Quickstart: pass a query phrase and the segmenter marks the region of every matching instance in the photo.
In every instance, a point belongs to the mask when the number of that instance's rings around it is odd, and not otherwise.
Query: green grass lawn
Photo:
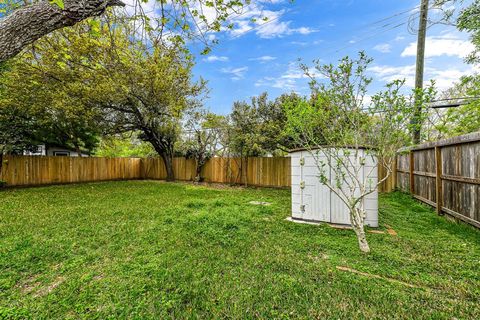
[[[353,231],[335,229],[326,225],[316,226],[292,223],[284,220],[290,213],[290,195],[288,190],[223,188],[214,188],[146,181],[129,181],[8,190],[0,192],[0,318],[100,318],[176,319],[189,318],[209,319],[214,318],[411,318],[480,319],[480,232],[466,225],[454,223],[436,215],[431,209],[400,193],[381,196],[379,221],[394,228],[398,235],[368,233],[372,254],[361,255]],[[272,202],[272,206],[257,206],[249,204],[251,200]],[[357,270],[365,274],[338,270],[339,266]]]

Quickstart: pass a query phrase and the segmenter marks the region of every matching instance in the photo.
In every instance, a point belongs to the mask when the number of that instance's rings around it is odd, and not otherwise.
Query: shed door
[[[302,180],[305,183],[304,194],[309,196],[307,197],[303,197],[310,201],[311,211],[308,218],[305,219],[316,221],[323,221],[330,222],[330,192],[329,188],[320,183],[319,170],[316,161],[322,161],[322,156],[316,153],[313,156],[310,152],[306,151],[301,154],[305,158],[302,173]],[[330,173],[329,171],[324,173],[326,174],[328,179],[330,178]]]

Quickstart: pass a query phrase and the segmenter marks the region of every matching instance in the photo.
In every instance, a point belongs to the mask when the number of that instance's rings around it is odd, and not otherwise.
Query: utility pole
[[[423,88],[425,53],[426,31],[427,27],[428,15],[429,0],[421,0],[417,46],[416,66],[415,85],[415,90],[417,91],[415,95],[415,107],[414,114],[412,119],[413,131],[413,140],[416,145],[420,142],[422,122],[423,115],[422,114],[422,98],[419,93]]]

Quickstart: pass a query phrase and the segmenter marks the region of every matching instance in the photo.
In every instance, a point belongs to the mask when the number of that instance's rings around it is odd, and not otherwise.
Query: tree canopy
[[[139,138],[151,144],[155,150],[165,161],[169,178],[173,180],[173,170],[171,166],[175,143],[179,135],[181,120],[186,110],[195,108],[199,105],[198,101],[205,89],[205,82],[201,80],[194,82],[191,74],[193,59],[179,43],[160,44],[150,47],[144,42],[130,37],[132,25],[112,16],[107,18],[86,21],[71,28],[60,30],[38,41],[32,50],[27,52],[13,62],[13,68],[2,78],[9,87],[8,98],[13,105],[26,107],[32,105],[40,114],[45,111],[52,115],[45,120],[52,119],[58,130],[51,131],[57,138],[62,130],[74,141],[80,141],[86,145],[94,133],[113,134],[135,131],[140,132]],[[44,128],[49,127],[43,123],[40,127]]]

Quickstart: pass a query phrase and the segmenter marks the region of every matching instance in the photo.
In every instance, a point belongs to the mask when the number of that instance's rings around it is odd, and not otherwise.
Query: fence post
[[[443,173],[442,170],[442,160],[441,147],[436,146],[435,149],[436,174],[436,208],[437,214],[442,215],[443,199],[442,178]]]
[[[410,193],[413,195],[415,195],[414,188],[414,152],[412,151],[411,150],[409,155],[410,157],[409,165],[410,183]]]

